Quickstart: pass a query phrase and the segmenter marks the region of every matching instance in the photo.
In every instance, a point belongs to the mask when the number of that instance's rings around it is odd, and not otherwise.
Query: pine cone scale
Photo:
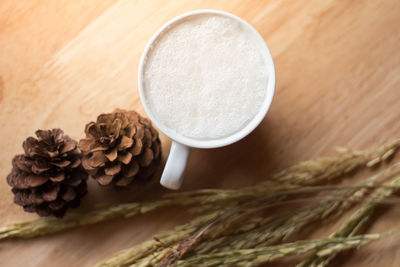
[[[131,127],[128,126],[125,131],[125,136],[126,136],[132,139],[136,133],[136,127],[134,126],[129,126]]]
[[[114,176],[112,175],[103,175],[96,178],[96,179],[99,184],[103,185],[107,185],[111,184],[111,183],[113,180]]]
[[[107,146],[103,144],[98,144],[100,145],[96,146],[92,149],[89,149],[93,152],[100,151],[105,151],[109,148]]]
[[[126,177],[132,177],[136,175],[139,171],[139,167],[140,168],[138,163],[137,162],[133,162],[133,163],[127,166],[123,169],[123,175]]]
[[[161,153],[161,144],[157,143],[158,144],[153,143],[152,148],[152,149],[154,153],[154,158],[159,158]]]
[[[118,156],[118,160],[124,164],[126,165],[129,164],[133,156],[132,155],[129,151],[125,151],[121,152]]]
[[[77,146],[77,144],[71,140],[70,141],[64,144],[62,150],[58,153],[62,154],[70,152],[75,150]]]
[[[83,168],[87,171],[90,172],[88,171],[92,171],[96,169],[96,168],[91,166],[91,165],[88,164],[89,160],[87,159],[90,157],[85,157],[87,158],[83,158],[82,163]]]
[[[121,164],[118,162],[114,164],[109,167],[105,168],[104,172],[105,172],[106,175],[112,175],[110,176],[118,174],[121,170]]]
[[[82,139],[79,141],[79,145],[77,146],[79,146],[81,150],[87,151],[93,148],[95,144],[95,141],[91,140],[93,139],[85,138],[87,139]]]
[[[138,126],[140,127],[136,127],[136,132],[134,136],[136,140],[142,140],[144,136],[144,127],[142,126]]]
[[[87,161],[88,165],[89,165],[95,168],[97,167],[104,166],[104,165],[107,160],[106,156],[100,151],[94,151],[90,157],[89,157]]]
[[[65,204],[64,201],[60,200],[56,200],[58,201],[55,201],[49,204],[49,208],[54,211],[58,211],[62,209],[63,208]]]
[[[143,138],[145,146],[147,147],[151,147],[152,143],[152,135],[150,130],[146,129],[145,128],[144,134],[144,138]]]
[[[145,167],[149,166],[153,159],[154,155],[152,150],[148,148],[147,147],[145,151],[139,158],[139,164],[144,167]]]
[[[133,145],[133,139],[128,137],[129,136],[122,136],[121,141],[118,147],[119,152],[120,151],[123,151],[129,148]]]
[[[57,162],[51,162],[50,164],[57,167],[61,168],[65,168],[71,164],[71,162],[67,160],[63,161]]]
[[[132,182],[134,178],[134,176],[126,177],[128,176],[123,176],[114,184],[117,186],[122,186],[120,187],[127,186],[131,183],[132,183]]]
[[[138,139],[136,140],[135,141],[135,145],[130,151],[133,156],[137,156],[137,155],[141,154],[143,148],[143,144],[142,140]]]
[[[66,191],[62,194],[61,193],[61,198],[66,201],[71,201],[75,199],[77,194],[75,190],[74,191],[73,187],[67,187]]]
[[[57,199],[60,188],[60,186],[54,186],[50,188],[46,190],[46,189],[41,193],[41,197],[47,202],[55,201]]]
[[[119,135],[122,125],[122,121],[118,118],[114,120],[111,126],[110,133],[108,133],[116,139],[120,136]]]
[[[45,201],[43,198],[36,194],[32,194],[28,192],[30,191],[24,190],[26,191],[17,191],[15,194],[14,202],[19,205],[37,205],[41,204]]]
[[[29,161],[24,158],[24,155],[20,154],[22,155],[17,155],[13,158],[12,162],[12,166],[21,170],[22,171],[26,172],[30,172],[32,169],[32,165]]]
[[[38,206],[34,208],[34,211],[40,216],[47,216],[51,215],[51,212],[49,208],[45,206]]]
[[[35,133],[38,139],[38,141],[41,141],[47,143],[47,145],[48,145],[52,144],[50,143],[52,138],[49,131],[43,130],[37,130]],[[53,133],[55,134],[53,135],[58,136],[58,131]]]
[[[99,129],[97,127],[95,123],[93,122],[94,123],[90,123],[86,126],[85,133],[92,138],[97,138],[101,137],[101,133]]]
[[[70,168],[73,169],[74,169],[80,166],[81,164],[81,160],[82,159],[78,158],[76,159],[75,160],[75,161],[71,163]]]
[[[65,180],[65,174],[60,172],[50,176],[49,179],[52,181],[56,182],[60,182]]]
[[[46,166],[38,166],[41,164],[37,162],[37,164],[33,165],[32,164],[31,171],[36,174],[40,174],[47,171],[51,169],[50,167]],[[19,167],[23,164],[19,164],[19,166],[17,167]],[[24,170],[27,170],[27,168],[24,168]]]
[[[47,182],[48,178],[46,177],[25,173],[18,170],[13,170],[9,176],[8,175],[7,180],[8,184],[14,188],[19,189],[25,189],[39,186]]]
[[[109,152],[105,154],[106,158],[111,162],[115,161],[117,159],[118,155],[118,149],[119,148],[115,147],[113,148],[109,151]]]

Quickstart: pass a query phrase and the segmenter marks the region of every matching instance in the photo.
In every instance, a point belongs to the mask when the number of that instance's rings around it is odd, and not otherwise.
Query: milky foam
[[[195,139],[217,139],[232,135],[247,125],[254,117],[260,109],[265,97],[268,80],[267,63],[261,52],[259,41],[254,39],[254,34],[238,22],[230,18],[219,15],[196,15],[173,25],[161,34],[151,48],[145,61],[143,81],[145,100],[154,116],[166,127],[182,135]]]

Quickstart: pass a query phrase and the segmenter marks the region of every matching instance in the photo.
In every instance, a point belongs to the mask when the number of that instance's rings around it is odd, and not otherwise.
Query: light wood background
[[[83,137],[84,125],[103,112],[110,112],[115,108],[135,109],[143,114],[137,91],[137,69],[140,56],[146,43],[154,32],[169,19],[186,11],[202,8],[214,8],[234,13],[254,25],[270,46],[276,64],[277,82],[276,95],[269,113],[263,123],[250,136],[238,143],[224,148],[212,150],[195,150],[190,159],[183,189],[233,187],[253,184],[264,179],[269,174],[280,170],[298,161],[332,153],[332,148],[337,145],[366,148],[400,137],[400,4],[399,0],[363,1],[304,0],[282,1],[251,1],[229,0],[191,1],[187,0],[167,1],[143,0],[139,1],[89,0],[32,0],[28,1],[0,0],[0,149],[0,225],[15,221],[36,218],[35,214],[28,214],[12,203],[12,195],[5,179],[11,168],[11,160],[14,154],[22,152],[21,142],[39,128],[59,127],[72,137],[78,139]],[[172,209],[124,220],[117,220],[32,240],[0,242],[0,261],[2,266],[90,266],[115,252],[147,239],[160,230],[169,228],[191,216],[180,209]],[[357,251],[346,262],[338,261],[334,265],[357,266],[400,266],[400,238],[392,237],[372,244]],[[99,203],[133,200],[158,194],[160,189],[137,194],[138,188],[118,194],[111,189],[101,189],[91,180],[89,196],[85,198],[83,206],[89,207]],[[400,210],[397,206],[386,213],[370,228],[371,233],[399,227]],[[171,142],[163,136],[164,158]],[[326,228],[321,234],[329,234],[337,224]]]

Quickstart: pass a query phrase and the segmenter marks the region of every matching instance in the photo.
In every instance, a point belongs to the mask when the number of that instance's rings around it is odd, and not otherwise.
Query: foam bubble
[[[266,92],[268,77],[266,62],[252,36],[242,25],[233,19],[218,15],[198,15],[173,26],[162,34],[154,44],[149,53],[144,68],[144,92],[146,100],[152,112],[163,125],[185,136],[196,139],[216,139],[232,135],[240,130],[252,120],[262,105]]]

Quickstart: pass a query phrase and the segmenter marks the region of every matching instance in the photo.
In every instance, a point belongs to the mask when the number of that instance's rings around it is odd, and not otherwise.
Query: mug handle
[[[171,189],[176,190],[180,188],[183,181],[183,177],[182,176],[186,166],[190,150],[189,147],[179,143],[175,141],[172,141],[170,152],[165,166],[161,177],[160,184],[167,188]]]

